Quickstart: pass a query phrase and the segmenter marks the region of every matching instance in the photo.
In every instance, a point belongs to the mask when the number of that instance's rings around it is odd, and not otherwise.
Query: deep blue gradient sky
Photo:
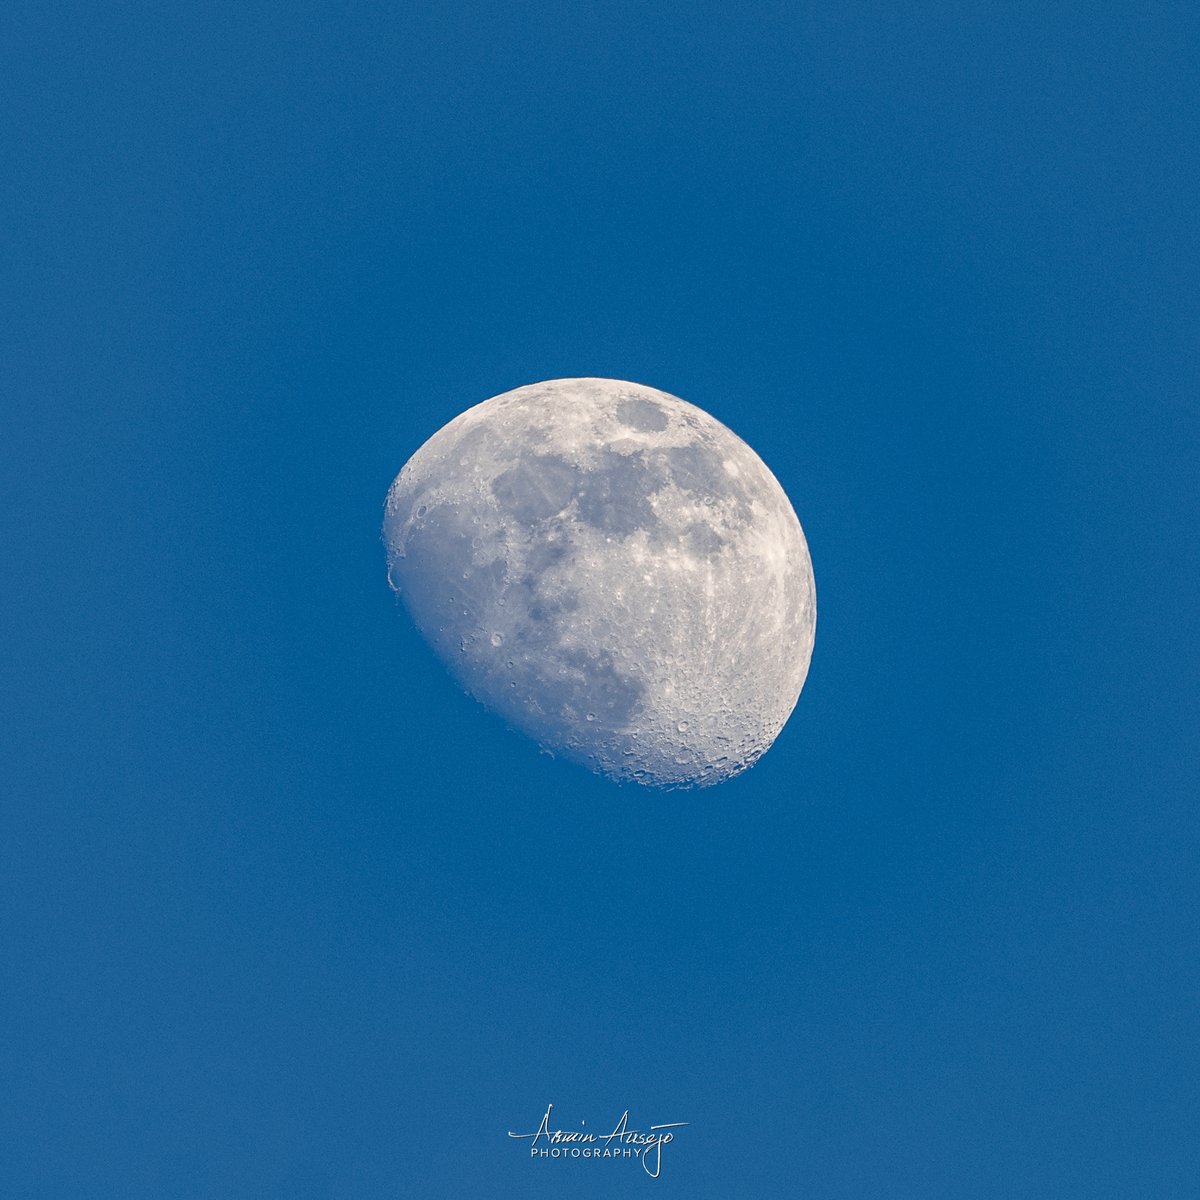
[[[7,1197],[510,1197],[1115,1198],[1195,1195],[1198,1162],[1198,709],[1198,23],[1194,4],[572,4],[49,4],[16,0],[2,16],[3,169],[0,173],[0,519],[4,550],[0,728],[0,1193]],[[793,719],[759,767],[717,790],[668,797],[614,786],[541,755],[458,692],[391,600],[378,533],[387,484],[422,441],[463,408],[516,385],[567,374],[630,378],[679,394],[725,421],[759,452],[791,495],[814,554],[819,614],[814,665]],[[565,1123],[688,1121],[655,1183],[631,1165],[531,1164],[506,1131],[534,1127],[549,1101]]]

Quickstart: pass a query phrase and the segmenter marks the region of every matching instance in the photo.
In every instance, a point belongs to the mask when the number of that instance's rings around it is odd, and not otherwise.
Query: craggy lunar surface
[[[546,748],[611,777],[664,787],[711,785],[746,769],[768,749],[796,704],[811,658],[815,625],[815,585],[806,540],[788,499],[769,469],[743,441],[707,413],[673,396],[637,384],[601,379],[565,379],[529,385],[493,398],[453,419],[410,458],[388,492],[384,528],[391,580],[419,628],[466,689]]]

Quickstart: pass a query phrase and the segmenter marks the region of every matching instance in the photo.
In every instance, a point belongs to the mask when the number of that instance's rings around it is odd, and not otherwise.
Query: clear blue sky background
[[[0,518],[4,549],[0,725],[0,1187],[4,1197],[912,1197],[1178,1197],[1197,1194],[1198,759],[1198,22],[1194,4],[232,4],[53,4],[16,0],[2,15],[3,168],[0,174]],[[705,407],[755,446],[790,493],[814,552],[820,614],[813,670],[792,721],[758,768],[712,792],[664,796],[614,787],[544,756],[460,695],[392,603],[378,533],[386,486],[419,443],[464,407],[527,381],[582,373],[642,380]],[[631,1165],[531,1164],[506,1131],[533,1127],[549,1101],[565,1122],[688,1121],[656,1184]]]

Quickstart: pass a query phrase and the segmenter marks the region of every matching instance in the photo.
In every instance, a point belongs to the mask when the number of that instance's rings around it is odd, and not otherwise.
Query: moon
[[[621,380],[579,378],[541,382],[502,393],[460,414],[431,437],[407,462],[388,491],[383,529],[390,581],[422,634],[467,692],[549,751],[615,780],[668,789],[716,784],[752,766],[772,744],[797,703],[810,664],[815,630],[815,583],[806,539],[791,504],[772,472],[743,440],[703,410],[665,392]]]

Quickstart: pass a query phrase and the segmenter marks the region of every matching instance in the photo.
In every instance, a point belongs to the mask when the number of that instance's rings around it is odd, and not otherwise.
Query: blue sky
[[[993,1197],[1182,1196],[1196,1187],[1197,575],[1197,14],[1181,5],[487,5],[55,5],[16,3],[4,14],[0,506],[5,552],[0,768],[0,1193],[17,1197]],[[461,409],[518,384],[572,374],[635,379],[683,396],[731,426],[762,455],[792,498],[812,548],[820,609],[813,667],[793,719],[756,769],[717,790],[668,797],[611,785],[540,754],[456,691],[389,595],[379,529],[386,486],[412,451]],[[534,1128],[549,1102],[564,1124],[687,1121],[656,1182],[625,1164],[531,1163],[506,1131]]]

